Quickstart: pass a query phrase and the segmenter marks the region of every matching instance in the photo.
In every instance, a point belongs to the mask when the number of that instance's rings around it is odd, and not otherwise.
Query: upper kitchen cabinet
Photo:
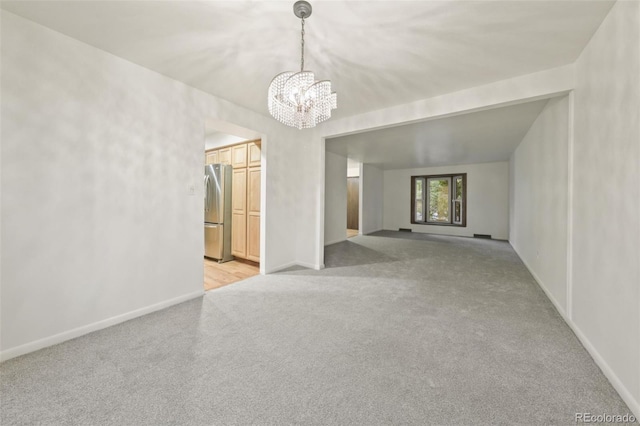
[[[218,159],[219,163],[227,165],[231,165],[232,161],[232,152],[231,148],[221,148],[220,150],[219,148]]]
[[[205,164],[221,164],[232,165],[233,169],[252,167],[261,167],[261,150],[260,139],[256,141],[246,142],[228,146],[224,146],[216,149],[209,150],[205,152]]]
[[[231,147],[232,153],[232,161],[231,165],[232,165],[234,169],[239,168],[247,168],[247,144],[236,145]]]
[[[261,150],[260,141],[255,141],[247,143],[248,155],[248,160],[247,167],[259,167],[261,164]]]
[[[214,150],[212,151],[207,151],[205,154],[205,164],[217,164],[218,162],[218,150]]]

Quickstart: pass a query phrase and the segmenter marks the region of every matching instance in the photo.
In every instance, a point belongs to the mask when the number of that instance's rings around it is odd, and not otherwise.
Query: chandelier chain
[[[304,26],[305,21],[304,18],[304,13],[302,13],[301,21],[302,25],[301,34],[301,71],[305,70],[304,69],[304,49],[305,45],[304,38],[305,33]]]

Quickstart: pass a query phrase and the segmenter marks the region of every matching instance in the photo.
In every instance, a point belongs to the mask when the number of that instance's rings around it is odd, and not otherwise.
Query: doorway
[[[347,239],[359,235],[360,224],[359,222],[360,210],[360,164],[348,158],[347,183]]]
[[[205,145],[204,154],[205,176],[205,226],[204,291],[216,289],[260,274],[261,246],[261,216],[262,142],[259,134],[244,129],[232,128],[207,120],[205,124]],[[221,228],[225,238],[214,238],[207,233],[208,228]],[[207,185],[208,174],[212,174],[211,185]],[[210,217],[223,219],[213,223]],[[209,249],[217,243],[218,250]],[[219,214],[211,215],[212,209]],[[214,172],[206,173],[210,167]],[[208,202],[211,197],[215,202]],[[223,256],[216,255],[219,251]]]

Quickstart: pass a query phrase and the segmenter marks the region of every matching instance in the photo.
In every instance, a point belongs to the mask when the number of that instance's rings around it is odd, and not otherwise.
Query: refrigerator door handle
[[[205,212],[208,212],[209,210],[209,176],[205,174],[204,179],[204,196]]]

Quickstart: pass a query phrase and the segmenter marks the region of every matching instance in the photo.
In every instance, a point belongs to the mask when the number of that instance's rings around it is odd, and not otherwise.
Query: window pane
[[[450,178],[434,178],[428,180],[429,198],[428,215],[428,221],[433,222],[441,222],[450,223],[449,212],[450,201],[449,198],[449,186]]]
[[[423,222],[425,219],[424,205],[425,205],[425,178],[416,178],[414,184],[415,197],[414,212],[414,221],[419,222]]]
[[[423,221],[423,201],[421,200],[416,200],[415,205],[415,220],[418,221]]]
[[[415,188],[415,198],[420,200],[423,199],[423,183],[424,179],[416,179],[415,182],[416,187]]]
[[[462,222],[461,216],[462,212],[461,206],[461,202],[456,200],[455,202],[454,200],[454,217],[453,222],[457,224],[461,224]]]
[[[461,201],[462,199],[463,185],[463,181],[462,176],[457,176],[455,179],[455,188],[456,192],[455,199]]]

